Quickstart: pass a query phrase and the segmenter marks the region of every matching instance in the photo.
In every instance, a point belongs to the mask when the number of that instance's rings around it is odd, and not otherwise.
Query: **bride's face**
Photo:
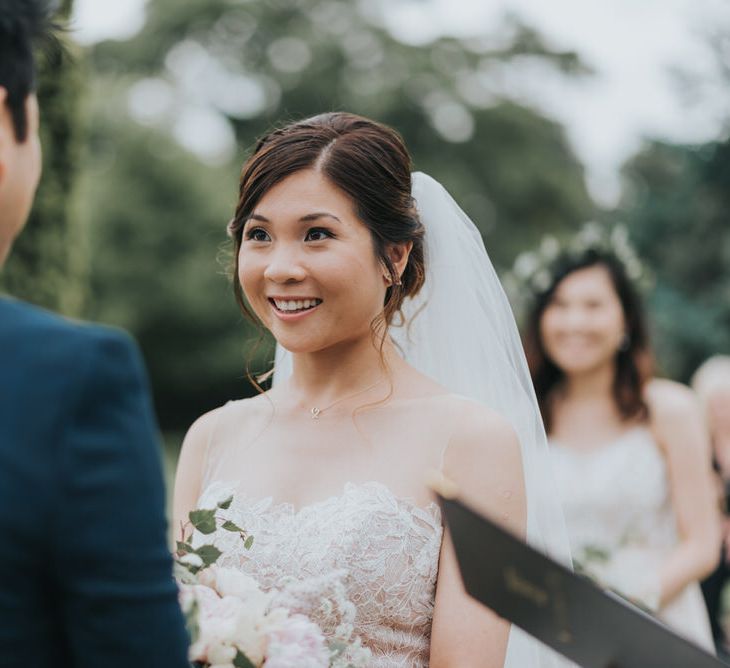
[[[602,266],[592,266],[569,273],[558,285],[549,304],[544,311],[540,323],[540,333],[543,345],[549,358],[566,374],[584,374],[614,363],[616,353],[624,337],[625,325],[622,306],[607,269]]]
[[[306,169],[291,175],[269,190],[261,199],[244,226],[239,254],[239,278],[244,294],[255,313],[283,347],[293,352],[314,352],[371,335],[371,323],[382,310],[386,287],[383,267],[376,257],[370,231],[357,217],[351,199],[317,171]]]

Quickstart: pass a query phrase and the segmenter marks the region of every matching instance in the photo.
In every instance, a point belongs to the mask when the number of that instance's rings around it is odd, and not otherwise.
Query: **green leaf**
[[[239,650],[236,655],[233,661],[233,665],[237,668],[256,668],[255,664],[252,663],[245,654],[244,654]]]
[[[583,558],[587,561],[607,562],[610,558],[610,553],[604,548],[589,545],[584,547],[583,554]]]
[[[195,554],[201,557],[206,567],[215,563],[222,553],[218,548],[211,544],[206,544],[195,550]]]
[[[222,529],[224,529],[231,532],[238,532],[236,533],[244,532],[242,531],[244,530],[237,526],[234,522],[230,521],[225,521],[222,526]]]
[[[250,535],[245,539],[244,545],[245,549],[250,550],[253,545],[254,541],[254,536]]]
[[[230,497],[223,501],[217,504],[218,508],[223,509],[227,509],[230,507],[234,497],[231,495]]]
[[[194,598],[191,606],[185,614],[185,621],[188,632],[190,636],[190,641],[192,645],[200,638],[200,630],[198,622],[200,607],[197,598]]]
[[[181,556],[188,553],[193,552],[194,550],[193,546],[189,543],[181,541],[176,541],[177,549],[179,555]]]
[[[344,653],[348,646],[347,644],[341,641],[331,641],[328,647],[331,654],[331,658],[336,658]]]
[[[195,573],[191,571],[189,566],[182,564],[178,561],[174,559],[173,564],[173,573],[176,580],[181,583],[194,585],[198,583]]]
[[[215,509],[211,510],[194,510],[189,513],[189,517],[190,521],[197,530],[204,534],[209,534],[214,533],[216,529],[215,514]]]

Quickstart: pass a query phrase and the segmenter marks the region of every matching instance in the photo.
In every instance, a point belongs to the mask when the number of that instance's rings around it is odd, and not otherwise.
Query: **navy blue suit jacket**
[[[187,637],[177,600],[167,545],[164,494],[156,427],[140,357],[131,339],[117,330],[71,322],[17,301],[0,299],[0,665],[4,667],[115,668],[119,667],[186,668]]]

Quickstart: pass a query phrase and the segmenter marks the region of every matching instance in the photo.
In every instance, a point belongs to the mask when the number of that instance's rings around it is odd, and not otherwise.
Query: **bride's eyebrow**
[[[312,222],[324,217],[331,218],[339,223],[343,223],[338,217],[331,213],[322,211],[323,212],[314,212],[303,216],[299,218],[299,222]],[[271,220],[260,214],[253,213],[246,218],[246,222],[253,220],[265,223],[270,223]]]
[[[315,213],[308,214],[300,218],[300,222],[311,222],[320,218],[326,217],[333,219],[339,223],[343,223],[338,217],[333,214],[326,212],[313,212]]]

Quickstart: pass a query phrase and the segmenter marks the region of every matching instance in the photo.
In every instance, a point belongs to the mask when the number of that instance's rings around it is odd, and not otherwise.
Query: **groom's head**
[[[39,116],[37,99],[35,94],[36,74],[34,47],[52,39],[52,24],[50,20],[53,0],[0,0],[0,266],[4,261],[14,240],[21,230],[29,214],[41,171],[41,157],[38,133]]]

